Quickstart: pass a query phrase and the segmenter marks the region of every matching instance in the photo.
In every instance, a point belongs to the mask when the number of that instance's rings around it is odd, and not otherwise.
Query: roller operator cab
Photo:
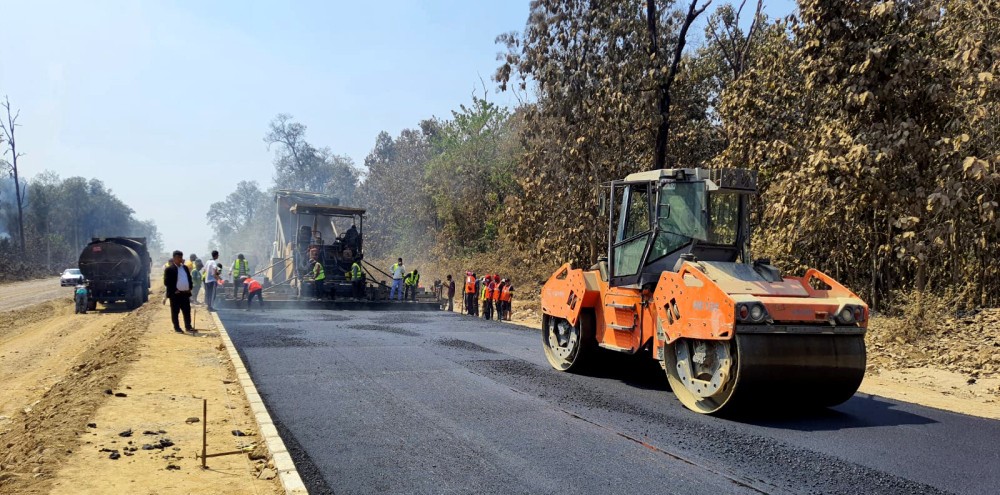
[[[864,339],[869,309],[859,297],[827,275],[811,268],[801,277],[783,276],[767,259],[750,259],[749,204],[756,191],[756,172],[739,169],[666,169],[633,174],[611,184],[608,202],[608,255],[587,271],[562,265],[542,288],[542,336],[544,353],[555,369],[567,372],[602,365],[597,347],[634,355],[648,350],[662,364],[673,392],[686,407],[702,414],[734,410],[833,406],[850,399],[862,381],[866,362]]]

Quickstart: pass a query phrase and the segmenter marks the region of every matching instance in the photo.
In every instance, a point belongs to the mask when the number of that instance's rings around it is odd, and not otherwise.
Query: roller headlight
[[[741,322],[760,323],[768,319],[768,314],[763,304],[759,303],[742,303],[736,306],[736,313],[737,319]]]
[[[839,314],[839,320],[843,323],[849,324],[855,322],[853,308],[849,307],[844,307]]]
[[[837,324],[846,325],[853,325],[865,321],[866,313],[863,306],[855,305],[844,305],[836,314],[834,318]]]

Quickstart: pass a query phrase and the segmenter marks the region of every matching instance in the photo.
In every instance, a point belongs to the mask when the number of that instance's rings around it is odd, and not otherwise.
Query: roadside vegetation
[[[94,237],[125,235],[145,237],[150,240],[152,253],[162,251],[160,236],[154,221],[137,219],[132,209],[118,198],[99,180],[80,177],[61,178],[49,172],[36,175],[26,184],[22,183],[24,203],[23,208],[23,250],[18,233],[20,224],[14,198],[14,180],[7,178],[0,179],[0,282],[23,280],[39,277],[58,275],[63,269],[76,266],[81,249]]]
[[[447,117],[431,116],[394,135],[382,131],[362,167],[328,149],[311,146],[305,139],[306,127],[285,114],[274,118],[264,140],[275,153],[275,187],[325,192],[367,209],[365,250],[371,259],[407,258],[428,267],[423,273],[438,277],[468,268],[513,274],[523,288],[542,282],[562,261],[591,265],[606,247],[606,224],[596,208],[604,182],[655,167],[746,167],[759,171],[761,195],[754,212],[754,252],[795,275],[810,265],[826,271],[856,291],[878,311],[924,315],[918,302],[960,293],[955,311],[996,305],[1000,294],[998,192],[1000,185],[1000,1],[801,1],[797,16],[771,20],[760,13],[760,4],[707,5],[703,2],[627,1],[596,7],[560,0],[532,1],[525,29],[497,37],[500,54],[494,82],[523,102],[513,109],[495,105],[486,86]],[[258,246],[266,254],[273,231],[270,197],[255,184],[241,184],[228,200],[214,205],[208,216],[240,227],[218,234],[223,246]],[[687,32],[692,25],[705,26],[701,37]]]

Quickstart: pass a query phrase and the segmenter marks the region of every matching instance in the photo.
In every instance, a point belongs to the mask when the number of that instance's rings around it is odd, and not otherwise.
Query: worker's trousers
[[[247,311],[251,310],[251,304],[255,296],[259,301],[260,307],[262,311],[264,308],[264,300],[262,294],[262,290],[256,290],[249,293],[247,300]]]
[[[476,299],[474,293],[465,293],[465,307],[467,315],[475,315],[475,307]]]
[[[242,287],[242,294],[239,299],[243,299],[247,297],[247,287],[243,283],[246,278],[244,275],[239,277],[234,277],[233,282],[233,299],[236,299],[239,291],[240,287]]]
[[[403,299],[403,279],[393,279],[389,299],[391,300],[397,297],[396,295],[398,294],[398,299],[401,300]]]
[[[183,320],[185,325],[184,330],[193,330],[191,320],[190,291],[178,291],[169,297],[170,303],[171,320],[175,330],[180,328],[179,323],[179,313],[183,315]]]
[[[208,307],[208,311],[215,311],[213,306],[215,298],[215,292],[217,285],[217,281],[212,281],[208,282],[205,282],[205,303]]]
[[[484,319],[488,320],[492,319],[494,306],[493,305],[493,299],[485,299],[484,302],[484,312],[483,310]]]
[[[88,298],[87,294],[75,294],[75,312],[78,314],[85,314],[87,310]]]

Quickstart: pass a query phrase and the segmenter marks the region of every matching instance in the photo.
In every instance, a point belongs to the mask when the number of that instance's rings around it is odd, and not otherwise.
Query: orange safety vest
[[[512,286],[509,284],[503,287],[501,294],[501,300],[506,302],[510,302],[512,297],[511,290]]]
[[[255,292],[263,289],[262,288],[261,283],[254,279],[250,279],[249,283],[247,284],[248,286],[248,291],[251,292]]]
[[[492,297],[494,301],[498,301],[502,300],[500,298],[502,289],[500,286],[496,285],[495,284],[493,292]]]
[[[465,289],[465,293],[470,294],[475,294],[475,282],[476,282],[474,277],[470,275],[466,277]]]

